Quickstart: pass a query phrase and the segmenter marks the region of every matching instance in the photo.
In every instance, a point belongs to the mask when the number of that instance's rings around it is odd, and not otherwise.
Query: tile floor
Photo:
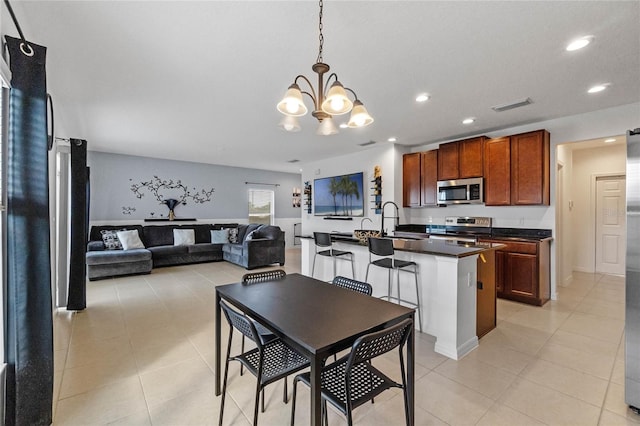
[[[55,361],[54,425],[194,425],[217,424],[220,399],[214,396],[213,350],[215,285],[239,281],[245,270],[225,262],[156,269],[150,275],[119,278],[87,283],[87,310],[79,313],[58,312],[55,319],[54,337]],[[498,300],[498,327],[480,340],[480,347],[460,361],[453,361],[433,352],[434,338],[418,333],[416,369],[416,424],[421,425],[609,425],[640,424],[640,418],[624,405],[624,280],[619,277],[575,273],[573,282],[559,291],[559,301],[548,302],[543,308]],[[249,425],[252,419],[254,379],[249,373],[241,377],[235,364],[230,372],[224,424]],[[401,392],[388,392],[371,404],[364,405],[355,412],[355,423],[363,425],[398,425],[404,422]],[[266,412],[260,414],[260,425],[288,425],[291,405],[281,403],[281,382],[267,388]],[[296,413],[296,425],[308,424],[308,391],[301,385]],[[287,251],[287,273],[298,272],[300,268],[299,250]],[[380,367],[393,371],[397,368],[396,357],[380,360]],[[346,424],[341,416],[331,411],[330,425]]]

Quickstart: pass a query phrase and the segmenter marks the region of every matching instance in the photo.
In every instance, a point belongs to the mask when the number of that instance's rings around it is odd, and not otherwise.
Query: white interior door
[[[625,275],[626,228],[626,184],[624,176],[616,176],[612,177],[604,177],[596,179],[596,273]]]

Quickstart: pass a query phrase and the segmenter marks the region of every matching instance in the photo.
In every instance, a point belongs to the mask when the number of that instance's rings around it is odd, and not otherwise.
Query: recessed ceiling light
[[[346,123],[342,123],[338,126],[343,129],[348,128],[348,124]]]
[[[592,36],[585,36],[572,41],[572,42],[567,45],[566,50],[569,51],[573,51],[581,49],[585,47],[593,41],[594,37]]]
[[[607,143],[612,143],[616,141],[616,139],[614,138],[607,138],[609,139],[605,139],[604,142]]]
[[[462,121],[463,124],[471,124],[475,122],[475,118],[467,118]]]
[[[610,85],[608,84],[598,84],[600,85],[596,85],[588,89],[588,93],[592,94],[593,93],[597,93],[605,90]]]
[[[424,93],[420,94],[415,98],[416,102],[420,102],[420,103],[428,101],[430,98],[430,97],[427,93]]]
[[[389,137],[388,140],[388,142],[396,142],[397,140],[397,138],[395,137]]]

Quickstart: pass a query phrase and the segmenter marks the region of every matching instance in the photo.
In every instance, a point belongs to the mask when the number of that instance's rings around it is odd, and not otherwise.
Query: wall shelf
[[[374,214],[382,214],[382,180],[381,176],[377,176],[374,180],[371,181],[373,184],[371,188],[371,201],[372,206],[371,210],[374,210]]]
[[[144,221],[147,222],[169,222],[190,221],[197,221],[197,219],[195,218],[173,218],[175,219],[171,220],[168,218],[145,218]]]

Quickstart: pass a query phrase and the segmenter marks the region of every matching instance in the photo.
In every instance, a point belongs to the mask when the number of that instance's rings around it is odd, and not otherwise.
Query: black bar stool
[[[347,260],[351,261],[352,276],[355,280],[355,272],[353,260],[353,253],[349,251],[345,251],[333,249],[332,244],[331,235],[328,233],[318,232],[314,232],[315,251],[312,268],[312,277],[314,276],[315,264],[317,255],[331,257],[333,261],[333,276],[332,278],[336,276],[336,259]]]
[[[395,269],[396,273],[397,297],[396,299],[398,304],[403,303],[417,309],[419,322],[419,328],[422,333],[422,321],[420,295],[418,280],[418,267],[415,262],[395,259],[394,254],[393,240],[386,238],[380,238],[368,237],[369,259],[369,263],[366,271],[365,282],[368,282],[369,267],[372,265],[387,269],[388,271],[388,290],[387,295],[380,297],[391,301],[391,292],[392,282],[391,271]],[[416,302],[405,300],[401,298],[400,289],[400,271],[402,271],[414,274],[416,295]],[[373,256],[378,257],[373,260]],[[413,268],[411,270],[406,268]]]

